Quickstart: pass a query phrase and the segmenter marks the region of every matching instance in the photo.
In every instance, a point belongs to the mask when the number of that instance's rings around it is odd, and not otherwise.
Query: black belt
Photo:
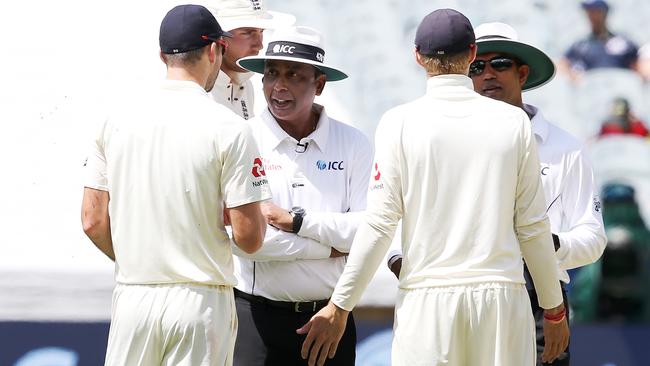
[[[267,305],[279,308],[287,309],[297,313],[308,312],[315,312],[328,304],[329,300],[320,300],[304,302],[289,302],[273,300],[260,296],[249,294],[241,291],[233,287],[235,297],[239,297],[248,301]]]

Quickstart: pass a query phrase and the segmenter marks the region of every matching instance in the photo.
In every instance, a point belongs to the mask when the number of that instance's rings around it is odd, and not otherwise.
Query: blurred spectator
[[[641,47],[638,52],[637,68],[639,72],[646,82],[650,82],[650,41]]]
[[[585,38],[574,43],[565,54],[563,59],[560,63],[561,70],[568,73],[571,78],[577,80],[583,72],[596,68],[623,68],[636,70],[637,54],[637,47],[632,41],[621,35],[612,33],[607,26],[607,17],[609,10],[609,6],[604,0],[588,0],[581,3],[590,23],[591,29],[591,34]]]
[[[650,322],[650,250],[650,232],[645,225],[640,215],[633,187],[623,184],[615,183],[606,185],[603,190],[603,217],[608,238],[608,243],[601,259],[594,264],[584,267],[578,274],[575,280],[573,295],[574,319],[580,322],[605,321]]]
[[[649,131],[641,120],[632,113],[630,109],[629,102],[624,98],[615,98],[612,104],[612,109],[610,114],[601,127],[600,136],[615,134],[631,134],[646,137],[649,135]]]

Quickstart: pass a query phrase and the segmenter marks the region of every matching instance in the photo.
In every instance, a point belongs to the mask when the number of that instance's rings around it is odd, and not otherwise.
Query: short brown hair
[[[471,51],[469,50],[464,52],[447,55],[426,55],[420,54],[425,68],[428,75],[432,76],[448,74],[467,74],[467,70],[470,62]]]
[[[191,66],[196,64],[201,58],[203,53],[204,47],[181,53],[171,54],[163,54],[163,58],[167,66]]]

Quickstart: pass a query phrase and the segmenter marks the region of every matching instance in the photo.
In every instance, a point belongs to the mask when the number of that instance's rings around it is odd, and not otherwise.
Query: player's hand
[[[391,264],[389,268],[391,272],[395,275],[398,280],[400,275],[402,264],[402,259],[400,256],[400,258],[396,260]]]
[[[330,258],[336,258],[348,255],[348,253],[341,252],[336,249],[332,247],[331,249]]]
[[[338,307],[331,302],[311,318],[309,322],[296,331],[299,334],[307,334],[302,346],[301,353],[301,357],[308,360],[308,366],[322,366],[326,362],[327,358],[334,358],[338,344],[344,333],[349,312]]]
[[[263,214],[267,220],[268,224],[273,226],[283,231],[289,232],[293,232],[293,218],[287,209],[282,208],[272,203],[268,202],[262,202],[261,205],[261,209]]]
[[[564,351],[568,345],[570,332],[569,331],[568,322],[566,316],[560,322],[554,322],[544,319],[543,325],[543,329],[545,344],[541,358],[544,363],[550,363],[557,359]],[[552,315],[565,311],[563,303],[561,305],[553,309],[545,310],[545,314]]]

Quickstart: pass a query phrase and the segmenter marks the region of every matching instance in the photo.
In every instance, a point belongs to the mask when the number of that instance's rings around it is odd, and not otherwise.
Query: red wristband
[[[557,323],[561,321],[565,318],[566,312],[566,310],[564,309],[558,313],[553,315],[548,315],[545,311],[544,315],[544,319],[548,321],[553,323]]]

